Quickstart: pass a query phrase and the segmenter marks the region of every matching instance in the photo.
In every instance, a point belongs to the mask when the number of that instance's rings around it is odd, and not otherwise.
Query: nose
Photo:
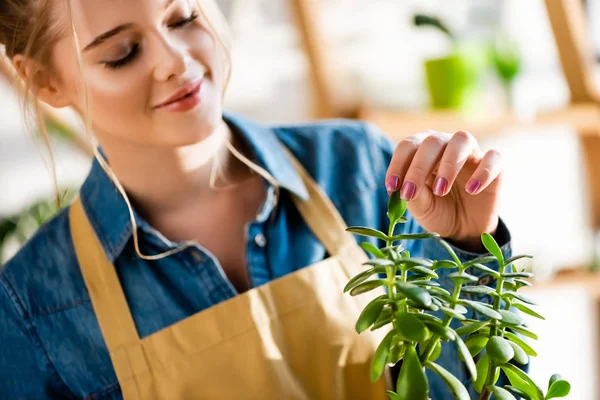
[[[154,72],[155,79],[159,81],[167,81],[170,79],[178,77],[184,74],[188,67],[190,57],[186,48],[180,43],[167,37],[159,34],[157,42],[156,61]]]

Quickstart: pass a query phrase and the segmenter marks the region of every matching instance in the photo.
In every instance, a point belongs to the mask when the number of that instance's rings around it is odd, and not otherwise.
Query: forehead
[[[195,4],[196,0],[64,0],[70,2],[73,17],[73,21],[78,35],[82,40],[86,39],[90,40],[99,35],[117,26],[124,24],[138,24],[153,23],[159,18],[164,15],[167,8],[172,5],[176,5],[187,6]],[[66,14],[68,18],[68,9],[65,7]]]

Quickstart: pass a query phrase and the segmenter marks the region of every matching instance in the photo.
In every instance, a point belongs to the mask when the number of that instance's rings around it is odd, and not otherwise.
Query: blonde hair
[[[142,255],[139,246],[135,216],[131,203],[123,187],[112,169],[99,151],[96,141],[92,133],[91,117],[92,113],[89,96],[83,73],[83,67],[78,36],[73,21],[73,11],[70,0],[65,0],[68,9],[70,30],[73,37],[77,54],[78,69],[81,77],[83,110],[82,114],[84,125],[85,135],[92,146],[94,156],[121,194],[127,205],[132,226],[133,239],[135,250],[139,257],[148,260],[154,260],[166,257],[191,246],[192,242],[185,242],[177,248],[157,255]],[[26,35],[29,39],[26,45],[7,47],[7,55],[10,59],[17,54],[23,54],[49,66],[49,49],[52,42],[50,36],[49,25],[51,24],[50,7],[51,0],[39,0],[41,7],[36,14],[29,9],[30,15],[37,15],[37,28]],[[224,97],[231,75],[231,39],[226,20],[214,0],[196,0],[197,5],[204,22],[211,33],[222,49],[222,55],[225,59],[225,79],[222,97]],[[49,137],[44,118],[39,106],[39,100],[34,100],[38,129],[51,157],[52,171],[56,189],[58,194],[56,172]],[[246,158],[227,142],[230,151],[250,168],[264,177],[277,187],[276,182],[269,173]],[[25,3],[32,7],[33,0],[2,0],[11,3],[13,14],[17,12],[17,6],[21,6]],[[24,105],[28,104],[31,82],[24,82]],[[0,29],[0,42],[9,43],[3,35]],[[47,33],[47,37],[39,37],[43,30]],[[18,26],[14,26],[14,34],[18,35]],[[32,51],[34,45],[39,50],[38,54]],[[44,58],[41,52],[43,48],[47,53]],[[44,44],[36,42],[45,38]],[[24,11],[23,16],[28,15]]]

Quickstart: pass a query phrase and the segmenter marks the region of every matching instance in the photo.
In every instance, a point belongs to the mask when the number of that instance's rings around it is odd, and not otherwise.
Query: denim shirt
[[[75,256],[69,225],[68,209],[65,209],[38,231],[35,235],[0,271],[0,399],[122,399],[121,391]],[[283,150],[283,146],[289,148],[331,199],[348,225],[368,226],[387,231],[387,194],[383,180],[395,146],[372,126],[357,122],[339,120],[292,126],[262,126],[227,113],[224,118],[237,136],[246,141],[255,161],[273,175],[282,189],[279,200],[275,202],[273,188],[266,184],[267,197],[256,220],[246,226],[245,250],[248,275],[252,287],[262,285],[327,257],[326,251],[309,229],[292,203],[291,195],[307,198],[307,190]],[[94,161],[80,192],[80,196],[91,223],[109,259],[115,266],[139,333],[142,338],[237,295],[216,258],[199,244],[158,261],[145,261],[136,256],[132,242],[131,224],[124,200],[98,163]],[[178,243],[171,242],[136,214],[141,251],[145,254],[157,254],[178,247]],[[436,259],[449,259],[447,252],[435,239],[402,243],[413,255]],[[452,345],[448,345],[437,362],[465,382],[469,375]],[[445,385],[438,377],[430,375],[431,399],[451,398]],[[497,235],[506,257],[510,256],[510,236],[501,220]],[[424,231],[409,214],[408,221],[397,233],[415,233]],[[461,260],[469,260],[481,255],[455,248]],[[441,284],[450,286],[445,270],[441,270]]]

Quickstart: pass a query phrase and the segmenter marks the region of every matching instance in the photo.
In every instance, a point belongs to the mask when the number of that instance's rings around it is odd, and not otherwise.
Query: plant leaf
[[[494,400],[516,400],[516,398],[508,391],[502,388],[495,386],[491,386],[487,388],[494,396]]]
[[[377,348],[374,354],[371,364],[370,372],[370,376],[371,382],[375,382],[380,379],[381,375],[382,375],[387,364],[387,360],[389,355],[391,341],[396,332],[393,330],[387,334]]]
[[[360,245],[363,249],[369,253],[377,258],[385,258],[385,254],[378,248],[371,243],[369,242],[362,242]]]
[[[503,297],[505,296],[509,298],[513,298],[519,300],[524,303],[526,303],[530,305],[537,305],[536,302],[529,298],[518,293],[510,291],[503,293]]]
[[[372,328],[371,329],[372,331],[380,328],[384,326],[393,321],[392,312],[391,308],[385,306],[377,319],[374,323]]]
[[[435,279],[439,279],[439,278],[438,274],[433,271],[432,270],[425,267],[420,266],[416,266],[409,269],[409,271],[414,272],[422,276],[424,275],[424,276]]]
[[[385,285],[387,281],[380,279],[376,280],[373,280],[364,282],[353,288],[350,292],[351,295],[354,296],[364,293],[368,292],[377,288]]]
[[[395,225],[398,221],[404,214],[407,208],[407,201],[401,199],[400,195],[400,191],[395,191],[390,195],[388,203],[388,209],[387,214],[391,225]]]
[[[516,397],[520,397],[524,400],[532,400],[531,396],[528,394],[514,387],[509,385],[505,385],[504,388]]]
[[[489,361],[489,357],[486,352],[476,363],[477,375],[477,379],[473,382],[473,386],[475,390],[479,393],[481,393],[487,377]]]
[[[431,293],[438,297],[439,297],[444,300],[449,301],[451,300],[451,295],[448,291],[443,288],[439,287],[427,287],[427,290]]]
[[[502,318],[501,314],[479,302],[469,300],[461,299],[460,303],[466,306],[471,308],[475,311],[479,313],[492,319],[500,320]]]
[[[543,400],[544,396],[542,391],[532,379],[523,371],[517,367],[513,365],[509,364],[499,366],[504,371],[512,385],[518,389],[526,393],[535,400]],[[516,376],[518,380],[513,378]]]
[[[397,343],[390,348],[390,351],[388,357],[387,363],[390,364],[394,365],[398,363],[403,357],[406,349],[406,346],[402,343]]]
[[[488,255],[480,257],[463,263],[463,266],[465,269],[475,264],[484,264],[496,261],[496,257],[492,256],[486,256]]]
[[[501,337],[497,336],[492,336],[487,343],[486,348],[487,353],[492,361],[499,365],[504,364],[511,360],[514,356],[514,351],[512,347],[509,342],[505,339]]]
[[[509,273],[505,273],[501,274],[502,277],[509,278],[529,278],[533,277],[533,274],[529,272],[507,272]]]
[[[390,399],[391,400],[400,400],[400,399],[397,394],[393,392],[388,390],[387,392],[386,392]]]
[[[385,259],[373,259],[367,261],[362,264],[365,265],[369,265],[377,267],[377,266],[382,267],[394,266],[395,265],[393,261]]]
[[[458,263],[457,265],[454,261],[444,260],[436,260],[438,261],[434,261],[432,268],[433,270],[442,269],[457,269],[458,267]]]
[[[569,382],[565,381],[559,374],[555,374],[550,378],[549,389],[545,399],[559,398],[567,396],[570,392],[571,387]]]
[[[458,334],[455,333],[455,341],[457,345],[459,353],[462,357],[464,362],[465,362],[466,366],[470,373],[473,380],[477,380],[477,373],[476,366],[469,349]]]
[[[380,231],[371,228],[365,227],[350,227],[346,229],[348,232],[362,236],[373,237],[386,241],[388,242],[389,238],[387,235]]]
[[[370,277],[375,274],[381,273],[385,273],[386,271],[384,267],[376,267],[362,272],[358,274],[349,281],[344,288],[344,293],[345,293],[352,289],[356,286],[365,281]]]
[[[505,263],[503,254],[500,248],[494,238],[488,233],[483,233],[481,237],[482,242],[485,247],[491,254],[497,258],[500,266],[503,266]]]
[[[359,334],[366,330],[370,328],[373,323],[377,320],[382,311],[383,307],[386,303],[385,301],[378,298],[373,300],[364,308],[355,325],[355,329]]]
[[[449,307],[443,306],[439,306],[440,310],[445,314],[453,318],[460,320],[465,320],[466,318],[464,315],[453,309]]]
[[[532,348],[524,341],[516,335],[512,333],[508,332],[505,332],[505,337],[511,341],[519,345],[526,353],[527,354],[533,357],[537,357],[537,352]]]
[[[530,338],[534,340],[538,340],[538,336],[534,333],[527,329],[522,327],[510,327],[510,329],[518,333]]]
[[[392,241],[405,240],[426,239],[435,238],[439,237],[439,234],[435,233],[420,233],[418,234],[402,234],[393,236],[388,239]]]
[[[408,341],[421,341],[425,339],[428,334],[428,330],[424,323],[417,317],[413,314],[406,312],[398,312],[396,315],[396,327],[398,332],[402,338]]]
[[[472,357],[476,356],[484,349],[488,342],[489,338],[488,336],[480,335],[473,335],[466,340],[466,345]]]
[[[446,341],[452,341],[456,338],[454,334],[450,328],[444,327],[441,324],[432,322],[433,321],[424,321],[425,325],[427,326],[430,331],[436,334]]]
[[[524,313],[539,319],[544,320],[545,320],[545,317],[523,304],[517,303],[515,303],[511,305]]]
[[[473,268],[483,272],[487,273],[493,277],[496,278],[500,277],[500,273],[497,271],[482,264],[474,264],[469,268]]]
[[[411,283],[418,286],[422,286],[439,287],[440,285],[438,282],[426,280],[418,280],[414,281],[410,281],[410,283]]]
[[[414,267],[419,266],[423,267],[430,268],[432,267],[434,263],[430,260],[425,258],[417,257],[410,257],[408,258],[404,258],[400,261],[404,264],[411,267],[416,266]]]
[[[473,294],[478,295],[485,295],[496,294],[496,292],[493,288],[486,286],[466,286],[461,288],[461,293]]]
[[[428,381],[414,346],[409,346],[406,351],[403,363],[397,381],[397,392],[399,400],[428,400],[429,388]]]
[[[509,342],[514,351],[514,360],[520,364],[525,365],[529,363],[529,358],[523,349],[517,344],[510,341]]]
[[[427,290],[418,286],[409,283],[399,282],[395,282],[396,289],[407,297],[423,307],[429,307],[432,303],[431,296]],[[437,289],[436,287],[431,289]]]
[[[514,313],[509,310],[498,310],[498,312],[502,315],[502,319],[501,320],[503,324],[511,326],[519,326],[526,322],[522,318],[519,314]]]
[[[448,275],[448,278],[452,280],[457,284],[462,284],[476,282],[480,279],[475,276],[471,275],[465,272],[459,273],[460,272],[455,272]]]
[[[490,322],[488,321],[483,321],[481,322],[475,322],[461,327],[455,330],[455,333],[460,336],[464,336],[469,335],[476,332],[482,328],[490,324]]]
[[[529,255],[517,255],[512,257],[505,261],[507,265],[512,263],[520,259],[525,258],[533,259],[533,256]]]
[[[461,382],[453,375],[445,369],[439,365],[433,362],[426,362],[426,367],[434,372],[442,378],[446,383],[453,395],[455,400],[470,400],[469,394],[467,390]]]

